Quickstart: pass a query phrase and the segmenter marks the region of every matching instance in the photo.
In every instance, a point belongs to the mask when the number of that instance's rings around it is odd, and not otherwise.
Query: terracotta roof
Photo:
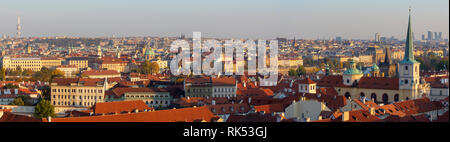
[[[82,75],[88,75],[86,76],[93,75],[120,75],[120,73],[118,71],[114,70],[86,70],[88,71],[84,71]]]
[[[343,83],[343,77],[339,75],[333,75],[329,76],[326,76],[321,79],[320,80],[317,84],[317,86],[326,87],[345,87],[345,85]]]
[[[218,115],[225,114],[245,113],[249,112],[250,108],[249,104],[245,103],[240,103],[236,104],[223,104],[209,105],[207,106],[213,113]]]
[[[264,111],[266,113],[283,112],[284,112],[286,105],[282,103],[278,103],[276,104],[272,104],[262,105],[254,106],[256,112],[259,112]]]
[[[82,83],[82,81],[85,86],[96,86],[97,84],[98,83],[106,81],[104,80],[106,79],[89,78],[54,78],[52,81],[52,83],[56,83],[61,86],[64,85],[68,86],[69,85],[72,83]],[[108,78],[108,83],[117,82],[118,82],[122,79],[120,77],[116,77],[114,78]]]
[[[109,92],[113,94],[109,94],[109,93],[106,95],[114,95],[114,97],[118,98],[122,97],[125,93],[132,92],[167,92],[169,91],[163,88],[129,88],[119,87],[117,88],[112,89],[112,92]]]
[[[301,80],[297,83],[304,84],[315,84],[317,83],[313,81],[309,78],[307,78],[305,79]]]
[[[227,122],[277,122],[277,115],[267,114],[269,113],[264,114],[258,113],[250,113],[246,115],[230,115],[228,119],[227,118]]]
[[[138,101],[124,101],[112,102],[96,103],[92,108],[94,114],[102,114],[117,113],[128,112],[132,112],[136,110],[142,111],[147,110],[149,111],[153,109],[145,104],[145,102],[141,100],[136,100]]]
[[[398,90],[399,88],[399,79],[397,78],[378,77],[362,77],[359,81],[357,87],[360,88],[380,89]]]
[[[443,106],[441,102],[433,102],[429,100],[431,99],[425,98],[420,98],[422,99],[411,100],[394,103],[393,105],[395,105],[397,109],[398,109],[403,112],[407,115],[411,115],[421,113],[427,112],[435,110],[441,109]]]
[[[12,112],[6,112],[6,111],[2,114],[4,115],[0,118],[0,122],[42,122],[42,119],[38,118],[31,117],[20,115],[13,114]]]
[[[206,107],[195,107],[193,108],[173,109],[156,111],[146,112],[131,113],[112,115],[86,116],[88,117],[76,117],[54,118],[51,119],[52,122],[196,122],[204,120],[205,121],[210,122],[213,120],[217,120],[217,116],[216,116]],[[49,122],[45,117],[42,121]]]
[[[383,121],[388,122],[431,122],[423,113],[422,115],[414,116],[406,116],[402,117],[395,115],[391,115],[387,117],[384,119],[383,120]]]
[[[220,78],[212,78],[212,81],[213,85],[218,86],[232,86],[236,85],[236,79],[235,79],[231,77],[224,77]]]

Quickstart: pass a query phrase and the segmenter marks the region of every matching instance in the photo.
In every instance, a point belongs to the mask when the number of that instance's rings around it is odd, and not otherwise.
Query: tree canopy
[[[53,117],[57,115],[55,115],[54,106],[49,102],[51,101],[45,100],[41,100],[35,107],[35,112],[34,116],[40,118],[45,118],[50,116]]]

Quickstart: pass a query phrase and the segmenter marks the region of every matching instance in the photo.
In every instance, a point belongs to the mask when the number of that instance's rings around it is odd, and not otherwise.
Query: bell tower
[[[419,97],[418,90],[417,92],[420,82],[420,63],[414,59],[414,50],[413,39],[411,21],[411,9],[409,9],[409,17],[407,34],[404,59],[400,62],[399,63],[398,68],[399,84],[399,88],[400,90],[404,90],[407,92],[411,91],[408,96],[411,96],[410,99],[414,99]]]

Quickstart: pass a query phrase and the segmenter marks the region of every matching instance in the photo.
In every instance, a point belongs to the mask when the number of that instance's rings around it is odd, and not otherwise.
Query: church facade
[[[414,59],[414,51],[412,35],[411,18],[411,14],[409,18],[406,46],[404,59],[400,62],[398,64],[396,69],[392,69],[392,66],[388,57],[386,57],[385,65],[390,65],[388,66],[383,66],[378,70],[374,70],[371,76],[364,76],[362,71],[358,70],[353,60],[350,61],[351,67],[341,75],[327,76],[320,80],[317,85],[319,87],[333,87],[337,91],[339,95],[354,99],[367,99],[379,103],[387,104],[395,102],[421,98],[428,93],[429,85],[420,79],[420,63]],[[377,75],[381,72],[386,72],[387,76],[383,76]],[[396,70],[395,76],[391,75],[392,70]],[[374,69],[378,68],[375,64]]]

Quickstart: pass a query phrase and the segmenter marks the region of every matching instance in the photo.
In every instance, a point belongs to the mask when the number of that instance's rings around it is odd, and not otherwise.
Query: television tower
[[[19,38],[21,37],[21,29],[20,20],[20,16],[18,16],[17,26],[16,30],[17,29],[16,37]]]

